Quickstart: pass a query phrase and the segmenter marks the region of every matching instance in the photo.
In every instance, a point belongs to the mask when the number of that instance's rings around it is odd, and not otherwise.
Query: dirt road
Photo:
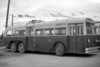
[[[8,50],[3,49],[5,48],[0,48],[0,67],[100,67],[100,52],[99,54],[91,55],[85,55],[71,54],[67,54],[64,56],[60,57],[53,54],[47,53],[33,52],[28,52],[24,54],[18,53],[13,53]]]

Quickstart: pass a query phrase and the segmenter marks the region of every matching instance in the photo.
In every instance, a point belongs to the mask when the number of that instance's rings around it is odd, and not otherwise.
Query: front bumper
[[[99,53],[100,51],[100,46],[97,46],[97,47],[85,48],[85,53],[92,54]]]

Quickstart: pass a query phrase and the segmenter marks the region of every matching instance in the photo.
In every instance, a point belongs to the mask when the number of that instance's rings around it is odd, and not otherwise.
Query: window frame
[[[40,28],[42,29],[35,29],[35,32],[36,36],[44,36],[44,29]],[[42,30],[42,34],[38,34],[37,35],[37,30]],[[39,32],[41,33],[41,31]]]
[[[6,36],[11,36],[13,35],[13,31],[11,30],[8,30],[7,29]],[[12,33],[9,35],[8,34],[9,31]]]
[[[54,29],[55,33],[55,36],[63,36],[67,34],[67,28],[66,27],[56,27],[55,30]],[[59,33],[61,34],[57,34],[56,32],[57,30],[56,29],[59,29],[60,28],[60,29]],[[64,30],[61,29],[64,29],[65,28],[65,33],[60,32]]]
[[[49,36],[51,36],[55,34],[55,29],[53,28],[44,28],[44,35]],[[46,33],[46,30],[49,30],[49,34]],[[53,33],[51,32],[54,31]]]

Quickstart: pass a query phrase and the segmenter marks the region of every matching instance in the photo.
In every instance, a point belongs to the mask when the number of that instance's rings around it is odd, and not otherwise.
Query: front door
[[[80,53],[81,52],[83,47],[85,46],[83,46],[84,42],[83,44],[84,40],[84,39],[82,35],[83,35],[83,24],[70,24],[68,25],[69,29],[69,35],[70,33],[69,38],[69,53]]]
[[[78,24],[76,25],[77,31],[76,36],[77,34],[76,39],[77,43],[76,41],[77,44],[76,53],[84,53],[84,42],[83,29],[83,24]]]

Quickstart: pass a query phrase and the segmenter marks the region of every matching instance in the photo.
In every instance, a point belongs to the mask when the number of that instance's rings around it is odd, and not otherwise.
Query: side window
[[[93,34],[93,27],[92,29],[93,24],[89,22],[86,22],[86,26],[87,34]]]
[[[98,27],[96,26],[93,27],[94,34],[98,34]]]
[[[43,29],[36,29],[36,35],[43,35]]]
[[[19,31],[17,30],[13,30],[13,36],[19,36]]]
[[[25,36],[25,30],[19,30],[19,36]]]
[[[49,28],[44,30],[45,35],[54,35],[54,29],[53,28]]]
[[[12,36],[12,30],[11,30],[7,31],[6,37],[7,36]]]
[[[66,27],[61,27],[63,28],[55,28],[55,35],[66,35]]]
[[[98,28],[98,34],[100,34],[100,25]]]
[[[30,36],[34,35],[33,34],[33,27],[28,27],[27,30],[27,34]]]
[[[77,35],[83,35],[83,26],[84,25],[81,24],[77,25]]]
[[[69,25],[69,29],[70,35],[76,35],[76,29],[75,25]]]
[[[96,28],[95,26],[96,34],[100,34],[100,26],[97,26]]]

